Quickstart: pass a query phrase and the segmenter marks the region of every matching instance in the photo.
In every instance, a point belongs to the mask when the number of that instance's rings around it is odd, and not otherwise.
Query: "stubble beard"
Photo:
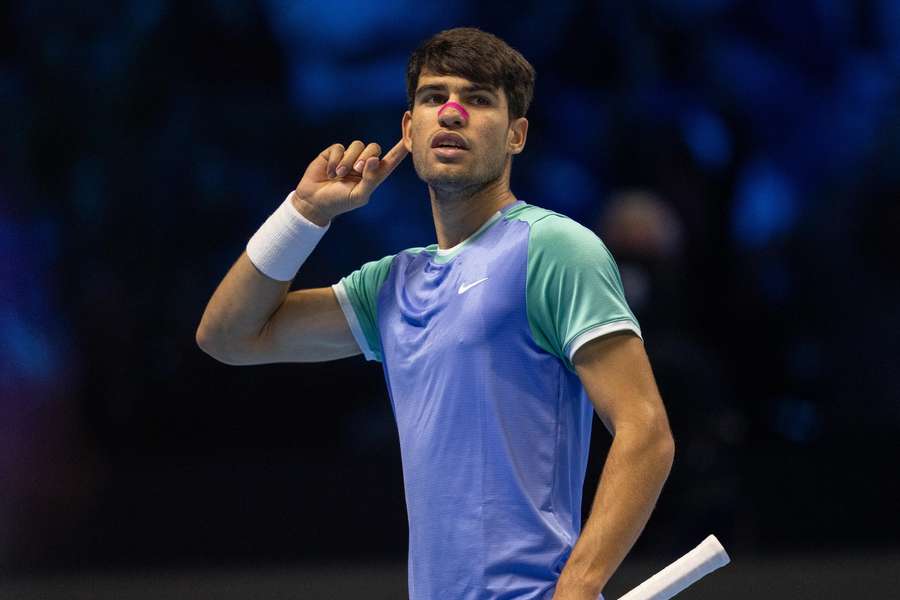
[[[466,167],[451,163],[449,168],[445,168],[438,160],[428,155],[433,150],[428,147],[424,153],[412,152],[413,164],[418,177],[430,187],[441,194],[471,196],[496,181],[502,176],[505,163],[505,156],[499,152],[490,153],[490,160],[467,157],[472,165]]]

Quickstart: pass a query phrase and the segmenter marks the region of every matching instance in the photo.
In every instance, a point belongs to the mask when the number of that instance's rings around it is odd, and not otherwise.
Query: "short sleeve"
[[[577,349],[590,340],[616,331],[629,330],[641,337],[640,327],[626,300],[618,268],[609,250],[594,232],[568,217],[554,213],[532,223],[529,242],[526,291],[528,319],[535,339],[540,346],[562,360],[568,369],[574,372],[573,357]]]
[[[377,324],[377,304],[379,290],[389,274],[394,255],[388,255],[376,261],[367,262],[332,286],[339,303],[356,341],[367,360],[382,362],[382,346]]]

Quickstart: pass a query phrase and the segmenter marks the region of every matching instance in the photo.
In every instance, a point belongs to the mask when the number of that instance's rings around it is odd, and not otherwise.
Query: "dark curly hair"
[[[509,120],[525,116],[532,100],[536,73],[534,68],[521,54],[495,35],[473,27],[461,27],[441,31],[422,43],[411,55],[407,64],[406,79],[409,111],[413,110],[415,93],[421,71],[425,69],[440,75],[450,75],[465,78],[472,82],[504,90],[508,103]]]

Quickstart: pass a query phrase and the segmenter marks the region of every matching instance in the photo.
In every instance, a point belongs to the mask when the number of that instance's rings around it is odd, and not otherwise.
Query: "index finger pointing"
[[[381,181],[387,177],[406,156],[408,152],[401,139],[385,156],[381,158],[380,163],[375,174],[378,181]]]

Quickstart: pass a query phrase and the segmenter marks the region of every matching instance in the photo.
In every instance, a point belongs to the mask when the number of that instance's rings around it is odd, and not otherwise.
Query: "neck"
[[[467,238],[486,222],[495,212],[517,200],[509,188],[508,168],[501,177],[482,187],[457,190],[441,190],[429,187],[433,215],[439,248],[444,249],[455,246]]]

